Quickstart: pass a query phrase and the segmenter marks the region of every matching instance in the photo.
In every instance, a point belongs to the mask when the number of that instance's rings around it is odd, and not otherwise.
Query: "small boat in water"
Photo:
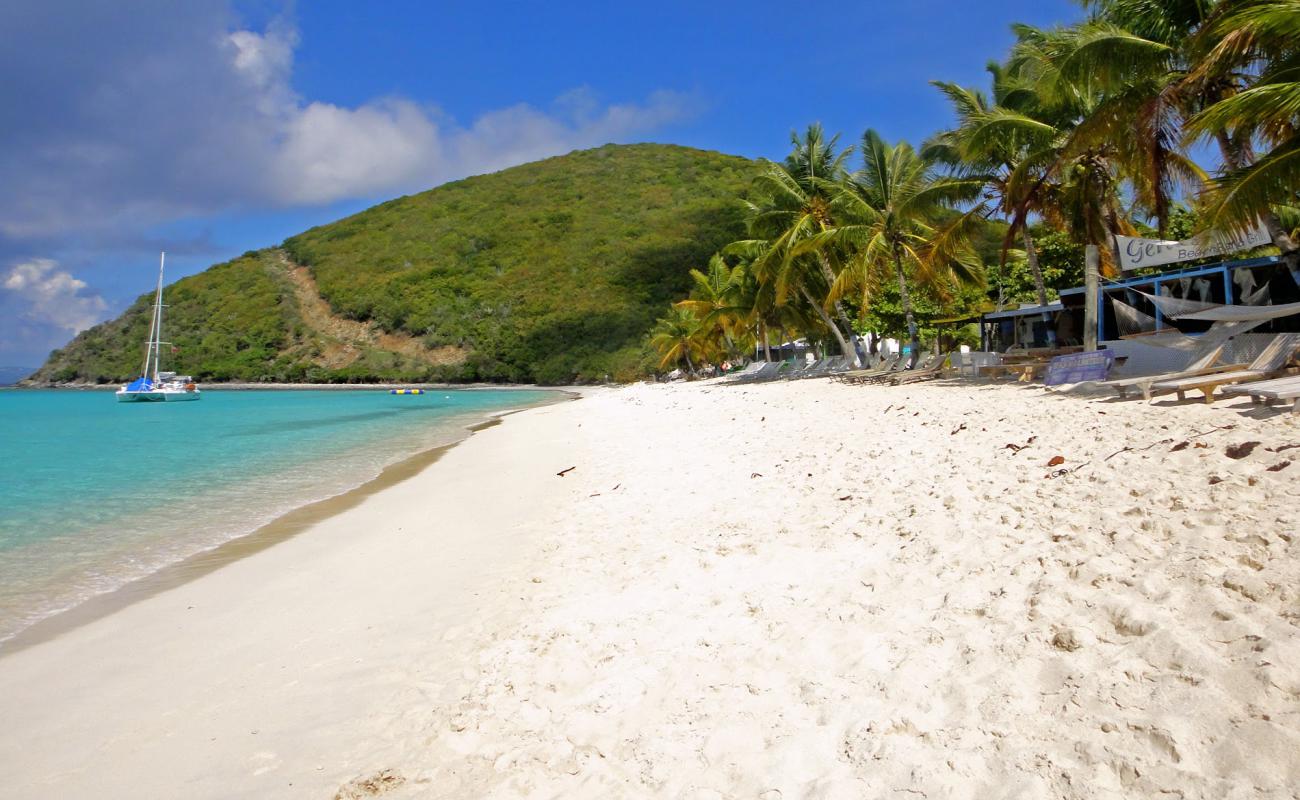
[[[153,313],[141,376],[118,390],[116,394],[118,402],[164,402],[198,400],[202,395],[192,378],[172,372],[160,371],[161,346],[168,343],[161,341],[162,329],[162,294],[165,253],[160,255],[160,267]]]

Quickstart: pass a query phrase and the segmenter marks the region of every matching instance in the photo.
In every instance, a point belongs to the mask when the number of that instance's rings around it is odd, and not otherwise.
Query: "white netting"
[[[1143,344],[1181,350],[1192,350],[1204,347],[1212,347],[1225,343],[1231,338],[1259,326],[1273,317],[1215,321],[1208,330],[1193,337],[1172,327],[1155,331],[1155,318],[1114,297],[1110,297],[1122,338],[1127,337],[1138,338]],[[1248,308],[1259,310],[1258,306],[1244,307],[1230,306],[1226,308]],[[1183,319],[1195,318],[1184,315]]]
[[[1261,324],[1270,320],[1300,314],[1300,302],[1280,305],[1223,305],[1179,316],[1178,319],[1186,320],[1220,322],[1255,322]]]

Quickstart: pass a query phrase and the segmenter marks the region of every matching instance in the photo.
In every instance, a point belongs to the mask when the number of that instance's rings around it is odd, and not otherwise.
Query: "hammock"
[[[1247,332],[1272,318],[1223,320],[1214,321],[1208,330],[1196,336],[1190,336],[1174,328],[1155,331],[1155,318],[1114,297],[1110,297],[1122,338],[1139,338],[1143,344],[1181,350],[1190,350],[1218,345],[1237,335]],[[1215,306],[1211,304],[1212,308],[1247,308],[1258,311],[1260,307],[1224,306]],[[1183,319],[1196,318],[1184,316]]]
[[[1110,297],[1121,337],[1141,335],[1156,332],[1156,319],[1133,306],[1114,297]]]
[[[1219,304],[1149,293],[1135,289],[1131,290],[1150,300],[1163,315],[1169,317],[1177,319],[1184,315],[1214,308],[1219,306]]]
[[[1222,305],[1191,313],[1180,315],[1177,319],[1218,322],[1255,322],[1260,324],[1278,318],[1300,314],[1300,302],[1281,305]]]

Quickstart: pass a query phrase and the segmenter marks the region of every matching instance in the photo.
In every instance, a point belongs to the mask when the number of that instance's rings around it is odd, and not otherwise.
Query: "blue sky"
[[[540,3],[316,2],[303,3],[135,0],[111,4],[80,0],[64,4],[12,0],[0,10],[0,105],[9,124],[0,136],[0,303],[0,364],[35,365],[81,328],[114,315],[149,287],[159,248],[169,250],[169,281],[392,197],[450,180],[605,142],[669,142],[749,156],[782,157],[791,131],[818,120],[851,144],[870,126],[893,138],[919,140],[951,122],[944,101],[926,82],[934,78],[983,85],[985,61],[1005,54],[1013,21],[1045,26],[1081,18],[1079,6],[1066,0],[865,2],[832,9],[773,2]]]

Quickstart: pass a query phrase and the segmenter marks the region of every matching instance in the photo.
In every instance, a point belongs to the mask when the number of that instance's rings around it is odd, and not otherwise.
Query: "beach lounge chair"
[[[758,383],[773,381],[781,378],[790,372],[793,368],[791,362],[787,361],[773,362],[770,369],[760,370],[754,377],[751,382]]]
[[[908,359],[904,358],[901,364],[892,371],[884,373],[863,378],[863,382],[880,383],[889,383],[903,376],[930,369],[939,357],[932,354],[926,353],[918,360],[916,367],[910,369],[906,366]],[[945,353],[942,357],[947,358]]]
[[[761,365],[757,370],[738,375],[726,383],[728,384],[744,384],[774,379],[785,366],[785,362],[777,361],[775,362],[757,362]]]
[[[1206,403],[1213,403],[1215,390],[1220,386],[1261,380],[1280,376],[1300,346],[1300,333],[1283,333],[1276,336],[1254,361],[1242,368],[1214,373],[1161,381],[1151,384],[1150,391],[1152,397],[1159,394],[1176,393],[1179,400],[1185,400],[1188,392],[1194,390],[1202,392]]]
[[[911,359],[909,355],[902,355],[899,360],[893,367],[888,370],[876,375],[869,376],[858,382],[868,382],[872,383],[883,382],[891,377],[907,373],[913,369],[910,367]],[[927,353],[922,353],[917,361],[918,366],[927,363],[931,356]]]
[[[833,360],[828,373],[834,376],[848,371],[853,368],[853,363],[851,358],[846,356],[840,356]]]
[[[799,379],[803,379],[821,377],[829,374],[831,367],[838,359],[837,357],[828,357],[820,360],[811,365],[795,377]]]
[[[886,358],[879,367],[872,369],[850,370],[838,375],[839,380],[848,383],[856,383],[872,377],[885,374],[905,367],[906,359],[901,353]]]
[[[940,376],[945,365],[953,355],[952,353],[943,353],[932,357],[926,365],[911,370],[884,377],[883,382],[889,385],[900,385],[933,379]]]
[[[853,360],[845,355],[837,355],[826,363],[826,367],[822,368],[822,375],[811,375],[808,377],[825,377],[828,375],[835,375],[836,372],[843,372],[853,367]]]
[[[781,373],[779,377],[784,380],[795,378],[803,374],[810,368],[811,364],[804,359],[787,361],[788,368]]]
[[[1225,343],[1220,343],[1211,347],[1201,349],[1193,352],[1190,359],[1184,367],[1178,371],[1152,375],[1117,379],[1101,382],[1100,386],[1114,388],[1122,399],[1127,397],[1129,390],[1137,388],[1143,395],[1144,399],[1151,400],[1151,387],[1154,383],[1192,377],[1226,371],[1239,367],[1241,365],[1226,365],[1212,366],[1221,356]]]
[[[799,377],[804,378],[809,378],[830,377],[834,379],[838,379],[841,373],[845,372],[851,368],[851,361],[849,357],[840,356],[826,359],[824,364],[820,367],[815,369],[811,368]]]
[[[755,373],[763,367],[768,362],[760,361],[754,361],[742,368],[734,371],[722,376],[723,382],[739,380]]]
[[[833,359],[831,358],[824,358],[810,363],[806,363],[803,367],[794,369],[783,374],[782,378],[788,380],[796,380],[811,377],[815,377],[824,373],[823,371]]]
[[[1293,375],[1285,377],[1255,382],[1237,384],[1223,388],[1223,395],[1249,395],[1254,404],[1267,404],[1273,401],[1293,401],[1292,413],[1300,413],[1300,375]]]

